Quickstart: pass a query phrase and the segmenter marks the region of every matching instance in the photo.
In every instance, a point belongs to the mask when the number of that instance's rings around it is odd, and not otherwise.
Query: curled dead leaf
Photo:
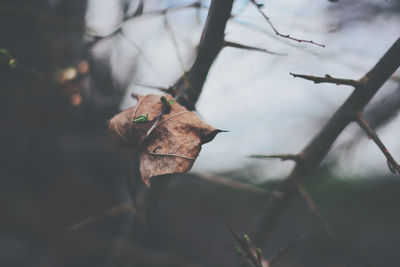
[[[189,111],[178,103],[173,101],[173,97],[168,94],[162,96],[158,95],[151,94],[144,96],[137,96],[138,103],[134,106],[118,114],[108,121],[108,129],[114,139],[120,143],[133,148],[138,149],[140,161],[139,167],[142,180],[148,187],[150,186],[149,179],[152,177],[166,174],[179,173],[183,173],[190,170],[200,151],[202,144],[212,141],[217,134],[222,131],[207,124],[194,113]]]

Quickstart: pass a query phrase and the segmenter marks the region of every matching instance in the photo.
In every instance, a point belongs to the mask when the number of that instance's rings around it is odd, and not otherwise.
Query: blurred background
[[[400,26],[400,2],[396,0],[324,1],[298,0],[288,3],[276,0],[264,1],[264,11],[281,33],[327,45],[323,47],[277,37],[250,1],[236,0],[226,31],[226,40],[261,48],[268,52],[224,48],[212,66],[196,108],[199,115],[212,126],[229,131],[203,147],[191,173],[165,178],[155,178],[153,194],[143,189],[147,201],[146,220],[139,225],[135,224],[138,213],[131,204],[126,181],[133,176],[133,152],[114,143],[106,131],[105,122],[120,111],[136,104],[131,94],[161,93],[155,87],[168,88],[192,66],[210,2],[202,1],[193,6],[193,1],[163,0],[1,0],[0,117],[0,262],[2,266],[239,266],[244,262],[234,251],[234,241],[223,224],[227,219],[242,233],[248,231],[269,190],[290,172],[293,162],[261,161],[247,158],[252,154],[296,153],[303,148],[351,93],[351,87],[313,83],[290,76],[289,72],[322,76],[326,74],[351,79],[359,79],[373,66],[398,37]],[[305,186],[335,234],[335,239],[326,233],[302,199],[296,199],[278,222],[268,243],[263,249],[266,259],[301,234],[307,236],[272,265],[277,266],[363,266],[396,265],[400,234],[399,198],[400,180],[387,169],[386,160],[374,143],[355,125],[350,125],[341,135],[317,172]],[[367,107],[366,116],[394,157],[400,159],[399,125],[400,93],[400,72],[396,71]],[[248,189],[227,187],[210,182],[219,178],[253,185]]]

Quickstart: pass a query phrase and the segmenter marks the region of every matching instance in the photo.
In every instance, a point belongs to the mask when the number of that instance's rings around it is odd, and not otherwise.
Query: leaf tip
[[[206,135],[201,137],[201,144],[204,144],[209,142],[213,140],[217,134],[222,132],[226,132],[228,131],[217,129],[216,129],[212,131]]]
[[[151,187],[150,180],[150,178],[142,177],[142,180],[144,184],[145,184],[148,189],[152,188]]]

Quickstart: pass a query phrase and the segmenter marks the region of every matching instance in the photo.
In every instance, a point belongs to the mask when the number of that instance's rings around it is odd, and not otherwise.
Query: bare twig
[[[118,32],[121,38],[122,38],[128,42],[131,46],[137,50],[142,57],[144,62],[151,68],[155,75],[156,74],[158,76],[160,75],[157,69],[154,65],[151,60],[150,61],[144,52],[138,44],[133,40],[127,36],[125,34],[123,30],[121,29],[122,30]]]
[[[126,211],[130,211],[135,212],[135,208],[132,202],[127,202],[120,205],[113,207],[102,212],[96,215],[88,217],[77,223],[67,228],[67,230],[71,231],[76,230],[100,220],[104,219],[108,217],[114,216],[121,213],[122,212]]]
[[[281,159],[282,161],[291,160],[297,162],[298,162],[302,160],[302,155],[300,154],[276,154],[274,155],[252,155],[248,156],[251,158],[260,159]]]
[[[290,72],[290,76],[291,75],[296,78],[297,77],[312,81],[317,84],[322,83],[332,83],[338,85],[345,85],[352,86],[356,88],[362,87],[362,83],[356,80],[335,78],[327,74],[323,77],[311,76],[312,75],[295,74]]]
[[[299,186],[299,188],[298,190],[300,195],[306,202],[308,206],[310,211],[315,214],[319,221],[322,226],[329,236],[333,237],[334,236],[333,232],[330,227],[326,220],[323,217],[321,213],[310,196],[307,192],[303,186]]]
[[[222,176],[209,173],[205,172],[195,172],[194,174],[199,178],[208,182],[228,187],[243,191],[265,195],[270,193],[270,191],[266,189],[248,184],[242,183]]]
[[[335,140],[345,128],[349,124],[354,120],[354,114],[363,110],[380,88],[391,76],[400,65],[400,37],[372,69],[362,78],[358,81],[363,84],[361,89],[357,87],[345,102],[334,114],[320,131],[301,152],[304,156],[303,160],[295,166],[291,173],[274,191],[281,193],[282,197],[275,197],[272,194],[267,200],[265,206],[256,219],[253,230],[254,241],[256,245],[260,246],[266,242],[269,233],[275,223],[285,209],[298,191],[298,187],[303,183],[318,166],[330,149]]]
[[[152,89],[160,90],[161,91],[166,93],[170,93],[172,90],[172,86],[167,87],[169,88],[159,86],[151,85],[143,83],[137,82],[132,82],[136,85],[142,86],[145,87]]]
[[[395,174],[396,172],[400,175],[400,167],[388,150],[382,142],[374,130],[370,127],[368,123],[364,118],[362,114],[362,112],[357,112],[353,115],[356,121],[360,126],[367,134],[369,138],[373,140],[385,156],[387,160],[387,164],[391,172]]]
[[[279,53],[270,51],[266,49],[262,48],[255,47],[242,44],[234,42],[229,41],[225,41],[224,46],[227,47],[231,47],[240,49],[244,49],[246,50],[262,52],[275,55],[287,55],[285,54]]]
[[[308,43],[322,47],[326,47],[325,46],[324,44],[317,43],[311,40],[308,40],[300,39],[292,37],[288,34],[285,35],[285,34],[280,33],[271,21],[269,17],[262,11],[262,5],[257,3],[255,0],[249,0],[252,2],[259,12],[264,18],[268,24],[277,36],[295,41],[301,43]]]
[[[175,51],[176,56],[181,68],[182,72],[184,73],[186,72],[183,59],[179,51],[178,47],[178,43],[173,30],[168,20],[167,14],[164,14],[163,19],[164,17],[164,25],[167,31],[170,35]]]
[[[126,16],[120,25],[115,29],[111,32],[107,34],[102,36],[98,35],[94,35],[92,36],[92,40],[86,44],[86,49],[90,49],[91,48],[99,42],[103,40],[108,39],[113,37],[122,31],[122,28],[127,22],[132,20],[139,16],[158,15],[163,15],[167,13],[168,12],[177,11],[182,9],[191,8],[201,8],[202,6],[200,2],[196,2],[189,4],[179,5],[168,7],[164,9],[153,11],[147,13],[143,13],[141,9],[143,8],[140,4],[137,9],[136,12],[129,16]]]

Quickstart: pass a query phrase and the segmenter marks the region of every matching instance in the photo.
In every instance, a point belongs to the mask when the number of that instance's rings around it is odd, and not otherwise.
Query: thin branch
[[[169,88],[159,86],[151,85],[139,82],[132,82],[136,85],[142,86],[145,87],[152,89],[160,90],[161,91],[166,93],[170,93],[172,90],[172,86],[167,87]]]
[[[291,173],[275,190],[283,196],[279,198],[272,196],[267,199],[264,207],[256,219],[253,228],[254,243],[261,247],[267,240],[270,232],[273,226],[283,212],[296,194],[300,185],[313,173],[324,158],[339,135],[354,119],[354,113],[362,111],[381,87],[391,76],[400,65],[400,37],[372,69],[362,78],[358,81],[362,84],[362,88],[356,88],[342,106],[337,110],[320,131],[301,152],[304,157],[301,163],[297,163]]]
[[[276,39],[276,37],[275,33],[272,33],[263,27],[259,26],[258,24],[252,23],[245,19],[242,19],[237,17],[233,17],[232,22],[249,29],[253,31],[259,32],[268,36],[283,44],[293,48],[317,57],[322,57],[322,54],[313,49],[309,49],[306,47],[301,47],[296,44],[295,44],[290,40],[284,38],[280,38]]]
[[[308,40],[300,39],[292,37],[288,34],[285,35],[285,34],[280,33],[271,21],[269,17],[262,11],[262,5],[257,3],[255,0],[250,0],[254,5],[262,16],[263,16],[266,21],[271,28],[277,36],[295,41],[301,43],[308,43],[322,47],[326,47],[325,46],[324,44],[317,43],[311,40]]]
[[[291,75],[296,78],[297,77],[312,81],[317,84],[322,83],[330,83],[338,85],[346,85],[358,88],[362,86],[362,83],[356,80],[348,79],[335,78],[327,74],[323,77],[311,76],[312,75],[295,74],[290,72],[290,76]]]
[[[302,156],[301,154],[276,154],[274,155],[252,155],[248,156],[251,158],[258,159],[281,159],[282,161],[291,160],[297,162],[301,161],[303,157]]]
[[[205,181],[220,185],[239,190],[254,193],[261,194],[265,195],[271,193],[269,190],[249,184],[238,182],[229,178],[205,172],[195,172],[194,175],[199,178]]]
[[[201,8],[202,6],[200,2],[196,2],[189,4],[179,5],[168,7],[164,9],[153,11],[147,13],[139,12],[141,7],[140,4],[136,12],[129,16],[126,16],[119,26],[111,32],[105,35],[92,35],[92,41],[88,42],[86,45],[86,49],[88,50],[90,49],[99,42],[113,37],[122,31],[122,28],[127,22],[132,20],[140,16],[159,15],[163,15],[167,13],[168,12],[177,11],[182,9],[191,8]]]
[[[127,202],[120,205],[113,207],[102,212],[96,215],[88,217],[73,225],[67,228],[68,232],[69,231],[77,230],[83,227],[93,223],[99,220],[105,219],[105,218],[118,215],[122,212],[126,211],[130,211],[135,212],[135,208],[132,202]]]
[[[263,52],[269,54],[277,55],[281,55],[282,56],[287,54],[285,54],[279,53],[270,51],[266,49],[262,48],[255,47],[241,44],[239,43],[227,41],[225,41],[224,44],[225,47],[230,47],[235,48],[248,50],[253,51]]]
[[[241,249],[237,250],[237,252],[242,254],[242,256],[243,256],[250,260],[255,267],[264,267],[263,262],[264,261],[262,258],[260,249],[257,249],[258,253],[254,253],[253,250],[252,246],[251,246],[249,237],[246,235],[244,235],[243,239],[238,235],[229,222],[225,222],[228,229],[238,244],[240,245]]]
[[[176,55],[182,71],[184,73],[186,72],[182,56],[181,55],[178,48],[178,43],[173,30],[170,24],[169,23],[167,16],[167,14],[164,14],[163,19],[164,17],[164,25],[167,31],[170,35],[175,51],[175,53]]]
[[[333,237],[334,236],[333,232],[330,227],[326,220],[323,217],[321,213],[315,204],[311,197],[307,192],[303,186],[299,186],[298,192],[299,190],[299,195],[305,200],[309,208],[310,212],[314,213],[318,219],[320,223],[329,236]]]
[[[356,121],[359,125],[367,134],[369,138],[373,140],[385,156],[387,160],[387,164],[391,172],[395,174],[397,173],[400,174],[400,167],[388,150],[382,142],[374,130],[370,127],[368,123],[364,118],[362,114],[362,112],[357,112],[353,115]]]
[[[143,58],[143,60],[152,70],[157,76],[160,76],[160,74],[157,69],[150,60],[149,60],[144,52],[139,45],[130,38],[129,37],[125,35],[124,31],[121,29],[122,30],[118,32],[121,37],[129,43],[132,47],[136,49]]]
[[[298,237],[290,242],[289,244],[282,248],[278,251],[272,256],[268,259],[268,261],[270,265],[275,261],[285,254],[288,251],[292,248],[300,241],[305,239],[307,235],[303,234]]]
[[[146,13],[143,13],[143,15],[163,15],[167,13],[167,12],[176,11],[183,10],[181,9],[194,8],[198,9],[200,8],[204,8],[204,7],[201,3],[201,1],[197,1],[189,4],[180,4],[173,6],[168,7],[160,10],[151,11]]]

